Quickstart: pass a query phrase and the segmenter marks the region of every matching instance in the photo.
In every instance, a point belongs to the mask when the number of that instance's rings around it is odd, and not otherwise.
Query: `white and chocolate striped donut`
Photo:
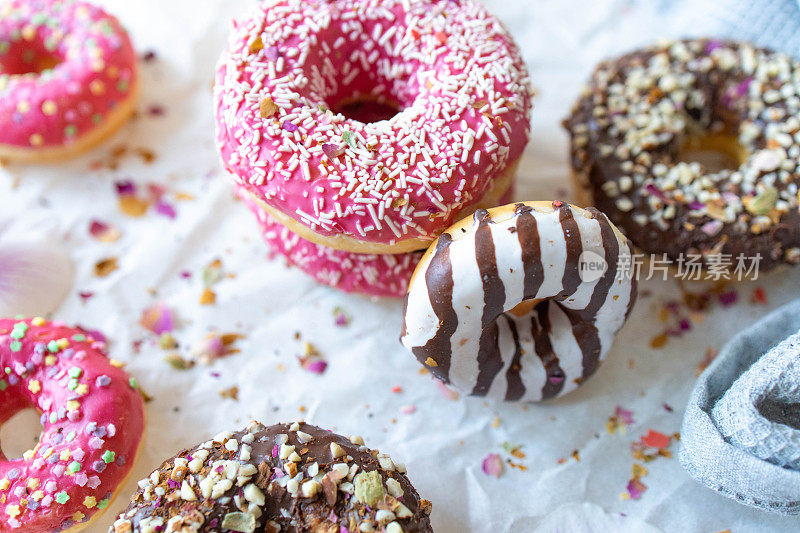
[[[437,378],[475,396],[489,396],[510,401],[538,401],[571,392],[596,371],[633,307],[636,297],[636,277],[631,245],[604,214],[592,208],[585,210],[558,201],[518,203],[479,212],[446,230],[425,254],[414,274],[407,294],[402,342]]]

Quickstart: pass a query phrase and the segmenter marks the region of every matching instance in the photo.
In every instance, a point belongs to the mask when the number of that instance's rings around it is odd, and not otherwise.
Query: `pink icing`
[[[34,148],[60,146],[73,142],[102,123],[110,112],[130,95],[136,80],[136,57],[128,36],[116,19],[94,5],[72,0],[11,0],[0,5],[0,144],[24,148]]]
[[[251,17],[234,25],[234,32],[218,66],[215,90],[218,147],[223,163],[240,186],[300,223],[325,236],[346,235],[362,241],[391,244],[413,238],[433,239],[440,230],[452,224],[458,213],[480,201],[503,171],[520,157],[528,138],[531,103],[528,73],[517,47],[503,26],[476,0],[329,0],[284,0],[262,3]],[[395,103],[403,110],[389,120],[366,124],[327,110],[356,94]]]
[[[40,411],[43,432],[39,443],[21,459],[8,459],[0,455],[0,530],[18,529],[22,531],[62,531],[87,520],[100,509],[107,506],[112,495],[131,469],[143,430],[143,402],[135,381],[106,357],[104,343],[96,340],[87,332],[38,319],[0,319],[0,409],[0,425],[22,409],[32,406]]]
[[[253,201],[251,197],[240,189],[239,196],[245,204],[256,217],[262,231],[264,239],[273,251],[283,256],[291,263],[319,282],[346,292],[359,293],[372,296],[399,298],[405,296],[412,275],[425,251],[400,254],[360,254],[337,250],[316,244],[301,238],[279,223],[262,208]],[[510,203],[513,193],[513,186],[501,199],[501,204]]]
[[[256,217],[266,242],[274,252],[283,256],[292,264],[321,283],[343,291],[382,297],[404,297],[412,274],[424,252],[416,252],[401,254],[360,254],[337,250],[313,243],[298,236],[278,222],[258,205],[246,193],[239,196]]]

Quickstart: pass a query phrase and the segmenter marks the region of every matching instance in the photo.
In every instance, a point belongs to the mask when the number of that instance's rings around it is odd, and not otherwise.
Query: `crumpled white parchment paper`
[[[664,301],[681,296],[674,281],[643,282],[640,303],[599,373],[576,393],[545,405],[502,405],[464,397],[454,401],[444,397],[397,340],[401,324],[401,302],[347,295],[317,284],[279,258],[270,260],[252,217],[234,198],[229,182],[221,172],[214,146],[210,85],[217,55],[224,45],[231,17],[248,9],[249,0],[103,1],[128,27],[139,51],[156,50],[157,60],[142,66],[142,111],[155,104],[165,107],[164,117],[142,115],[97,151],[71,162],[47,167],[10,166],[0,170],[0,216],[14,235],[48,233],[62,239],[77,268],[73,290],[53,317],[102,331],[110,338],[112,356],[123,361],[149,395],[147,435],[133,474],[121,495],[91,532],[105,531],[140,479],[169,456],[224,429],[242,427],[251,417],[269,423],[300,418],[345,434],[362,434],[368,443],[405,462],[419,492],[434,503],[433,521],[437,532],[553,530],[554,522],[579,531],[583,514],[591,524],[603,519],[598,506],[613,514],[608,523],[630,531],[731,531],[740,532],[793,530],[797,522],[741,507],[690,480],[674,456],[647,463],[646,491],[638,501],[621,499],[634,462],[629,445],[651,428],[669,435],[678,431],[697,366],[708,347],[720,347],[735,332],[797,295],[800,269],[780,271],[757,282],[738,286],[741,302],[728,308],[718,307],[687,334],[655,350],[649,342],[664,327],[658,316]],[[525,53],[537,90],[532,142],[526,152],[518,180],[517,199],[569,199],[567,139],[559,124],[596,61],[660,37],[720,30],[720,22],[708,18],[705,26],[679,27],[692,2],[564,1],[487,0],[487,4],[508,26]],[[138,324],[142,309],[160,300],[174,310],[182,322],[175,332],[182,354],[211,329],[245,334],[236,344],[241,353],[182,372],[166,364],[153,336]],[[114,180],[164,183],[179,214],[174,221],[151,212],[143,218],[128,218],[118,211]],[[483,474],[480,463],[489,452],[511,457],[500,446],[506,441],[523,447],[525,472],[508,466],[498,479]],[[150,148],[158,157],[150,165],[134,155],[122,158],[117,169],[92,170],[92,162],[105,158],[116,145]],[[202,268],[219,257],[228,276],[214,286],[218,303],[200,307]],[[328,362],[327,372],[319,376],[302,369],[296,358],[304,340],[312,343]],[[123,238],[112,244],[95,241],[87,230],[93,218],[119,225]],[[609,434],[604,426],[618,404],[633,411],[634,422],[625,435]],[[96,261],[117,256],[120,268],[102,279],[93,274]],[[757,285],[766,288],[769,305],[752,305],[748,299]],[[348,327],[336,327],[333,312],[338,306],[353,318]],[[221,398],[219,390],[238,386],[238,401]],[[175,201],[175,192],[191,193],[195,200]],[[83,290],[96,294],[84,302],[78,295]],[[132,347],[143,339],[138,354]]]

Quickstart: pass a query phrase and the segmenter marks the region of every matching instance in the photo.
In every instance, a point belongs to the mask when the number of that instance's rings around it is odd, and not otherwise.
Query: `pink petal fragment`
[[[174,330],[174,320],[172,311],[163,303],[158,303],[143,310],[140,320],[140,325],[152,332],[158,335],[170,332]]]
[[[89,231],[90,235],[99,241],[108,243],[113,242],[119,239],[121,235],[119,229],[112,225],[98,220],[93,220],[90,222]]]
[[[501,457],[498,454],[490,453],[484,459],[482,463],[482,469],[484,474],[498,478],[501,476],[504,470],[504,464]]]

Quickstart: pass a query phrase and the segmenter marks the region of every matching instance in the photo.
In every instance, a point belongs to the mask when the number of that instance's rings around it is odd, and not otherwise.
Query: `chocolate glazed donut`
[[[401,341],[437,378],[475,396],[489,396],[508,401],[540,401],[573,391],[596,371],[636,301],[636,284],[631,245],[602,213],[594,209],[584,210],[559,202],[527,202],[481,211],[448,229],[426,253],[413,277],[406,300],[405,321]]]
[[[703,264],[737,263],[740,256],[749,264],[760,254],[759,270],[767,271],[781,264],[800,263],[800,209],[797,204],[800,181],[800,63],[785,55],[744,43],[699,39],[672,42],[643,49],[599,64],[564,124],[571,135],[571,162],[578,185],[592,196],[584,201],[600,208],[645,252],[666,255],[675,262],[688,255]],[[681,147],[698,138],[708,148],[730,154],[738,168],[714,170],[700,163],[680,161]]]
[[[121,514],[110,531],[116,533],[167,531],[172,532],[203,532],[232,531],[244,533],[310,532],[335,533],[345,530],[353,532],[418,533],[432,532],[429,516],[432,504],[420,497],[407,478],[403,464],[394,463],[389,456],[366,448],[361,437],[346,438],[304,423],[280,424],[269,427],[253,422],[243,431],[222,433],[211,440],[176,455],[139,483],[139,488],[126,511]]]

